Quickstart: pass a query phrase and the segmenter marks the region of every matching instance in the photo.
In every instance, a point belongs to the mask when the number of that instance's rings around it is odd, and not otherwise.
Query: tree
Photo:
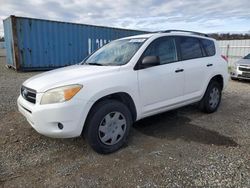
[[[237,34],[223,33],[210,33],[212,34],[208,34],[212,37],[218,40],[236,40],[243,39],[241,40],[246,39],[250,39],[250,33],[241,34]]]

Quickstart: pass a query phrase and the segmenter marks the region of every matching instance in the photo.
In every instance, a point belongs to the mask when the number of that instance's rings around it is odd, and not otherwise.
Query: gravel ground
[[[34,131],[22,115],[17,112],[16,101],[21,83],[25,80],[39,72],[17,73],[4,67],[5,59],[0,57],[0,143],[0,187],[103,187],[205,187],[250,187],[250,82],[231,81],[223,94],[221,106],[215,114],[204,114],[200,112],[193,105],[142,120],[136,123],[131,132],[129,143],[124,148],[113,154],[103,156],[96,153],[90,148],[82,138],[66,139],[54,139],[43,136]]]

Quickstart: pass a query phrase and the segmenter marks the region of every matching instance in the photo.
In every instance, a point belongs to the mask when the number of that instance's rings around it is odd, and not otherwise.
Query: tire
[[[84,136],[91,147],[98,153],[102,154],[106,154],[114,152],[118,150],[127,142],[130,128],[133,122],[131,113],[126,105],[118,101],[114,100],[106,100],[98,103],[94,106],[89,115],[87,119],[84,131]]]
[[[222,89],[219,83],[215,81],[211,81],[208,86],[206,91],[202,99],[199,104],[199,109],[204,112],[207,113],[211,113],[216,112],[220,104],[221,100],[221,95]]]

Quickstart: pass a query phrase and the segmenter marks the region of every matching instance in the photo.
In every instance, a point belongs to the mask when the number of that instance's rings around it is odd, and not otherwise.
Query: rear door
[[[178,36],[178,41],[181,57],[183,64],[185,76],[184,91],[184,96],[185,100],[192,99],[194,99],[200,97],[203,93],[204,84],[206,84],[209,73],[210,67],[214,66],[213,65],[212,63],[208,61],[206,57],[206,53],[201,42],[200,38],[194,37],[184,36],[180,36],[179,38]]]

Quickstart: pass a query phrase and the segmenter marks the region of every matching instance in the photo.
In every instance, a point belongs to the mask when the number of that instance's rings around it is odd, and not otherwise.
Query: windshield
[[[143,38],[135,38],[133,39],[127,39],[117,40],[109,43],[98,50],[85,60],[83,63],[91,65],[105,65],[123,65],[127,63],[133,56],[144,42],[147,39]]]
[[[248,54],[248,55],[243,58],[245,59],[250,59],[250,54]]]

